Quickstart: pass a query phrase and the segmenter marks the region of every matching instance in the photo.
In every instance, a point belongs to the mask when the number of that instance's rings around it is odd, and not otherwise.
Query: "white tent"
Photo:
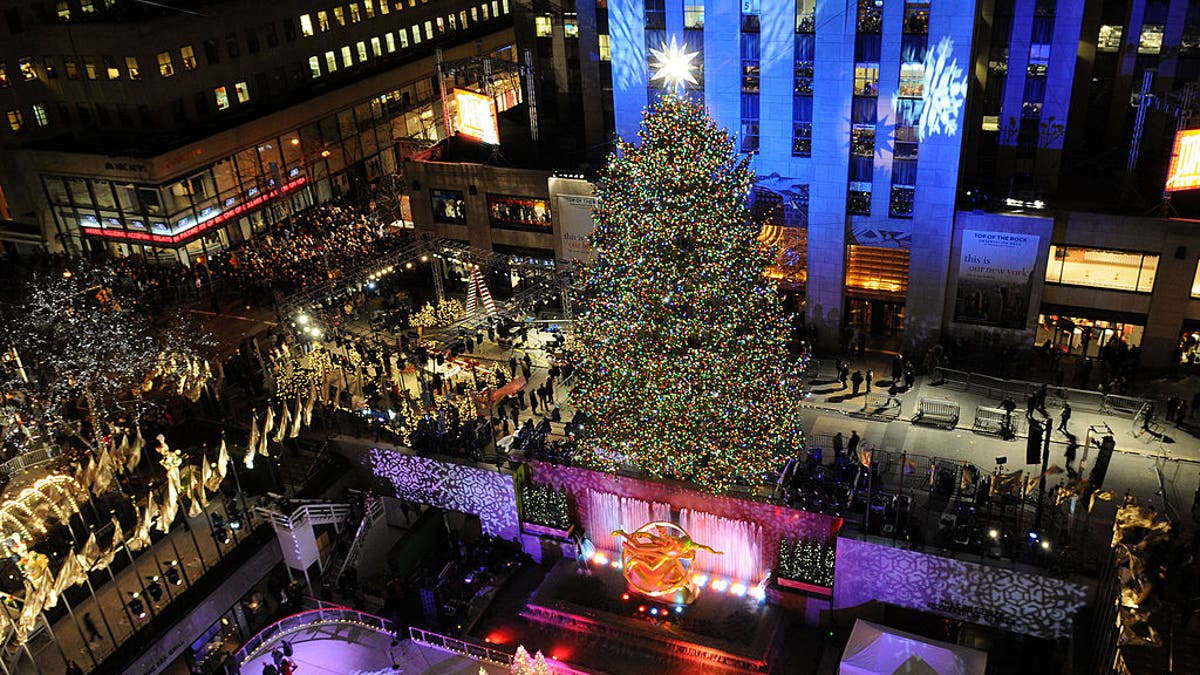
[[[984,675],[986,668],[987,655],[983,651],[943,642],[938,642],[861,620],[856,621],[839,666],[839,675],[890,675],[894,674],[933,675]]]

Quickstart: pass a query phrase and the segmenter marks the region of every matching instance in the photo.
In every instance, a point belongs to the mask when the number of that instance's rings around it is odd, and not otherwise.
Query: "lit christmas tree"
[[[759,226],[750,219],[746,200],[753,178],[746,159],[736,156],[731,136],[717,128],[698,105],[668,93],[652,105],[639,133],[640,145],[620,144],[596,188],[594,247],[598,256],[583,272],[585,308],[577,323],[581,354],[580,378],[574,396],[591,421],[582,440],[583,457],[612,471],[623,461],[638,465],[654,477],[687,479],[715,492],[726,489],[733,480],[761,481],[804,447],[799,412],[801,393],[797,367],[785,350],[789,327],[775,290],[763,275],[774,254],[757,244]]]

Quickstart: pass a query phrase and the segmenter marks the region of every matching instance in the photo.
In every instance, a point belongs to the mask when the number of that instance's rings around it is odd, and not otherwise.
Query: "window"
[[[103,64],[107,80],[119,80],[121,76],[121,70],[115,57],[107,56],[103,56]]]
[[[259,38],[257,32],[254,28],[248,28],[246,31],[246,39],[248,52],[253,54],[259,52],[260,48]]]
[[[140,72],[140,68],[136,57],[132,56],[126,56],[124,60],[127,73],[130,80],[141,80]]]
[[[349,46],[343,46],[341,49],[341,53],[342,65],[347,68],[354,66],[353,53]]]
[[[5,88],[11,86],[11,82],[8,76],[7,71],[7,67],[4,62],[0,61],[0,88]]]
[[[436,222],[460,224],[466,223],[465,202],[462,191],[453,190],[442,190],[432,189],[430,193],[433,213],[433,218]]]
[[[359,23],[362,19],[360,7],[357,3],[353,3],[349,5],[350,12],[350,19],[351,23]]]
[[[228,55],[231,58],[236,58],[240,55],[240,51],[236,34],[232,33],[228,33],[225,37],[225,42]]]
[[[335,22],[340,26],[338,27],[342,27],[346,26],[344,7],[338,6],[333,9],[334,18]]]
[[[25,56],[27,57],[20,57],[18,61],[20,75],[24,81],[31,81],[37,79],[37,74],[34,66],[32,57]]]
[[[273,48],[279,46],[279,39],[277,30],[274,23],[271,23],[264,26],[263,30],[266,37],[266,41],[268,48]]]
[[[910,186],[894,185],[891,188],[889,204],[889,216],[897,218],[912,218],[915,195],[915,188]],[[905,163],[912,163],[915,167],[915,162],[905,161]]]
[[[856,289],[874,294],[894,295],[902,298],[906,295],[909,276],[909,253],[908,249],[849,245],[847,251],[845,278],[846,289]]]
[[[898,94],[902,97],[921,98],[923,95],[924,73],[924,66],[923,62],[903,62],[900,67],[900,74]]]
[[[547,200],[535,198],[497,195],[487,196],[490,223],[493,228],[538,231],[549,231],[551,227],[551,214]]]
[[[704,23],[704,4],[692,4],[684,6],[684,25],[685,29],[703,29]]]
[[[1142,26],[1142,32],[1139,40],[1138,49],[1138,54],[1158,54],[1161,52],[1164,30],[1164,25],[1151,25],[1147,24]]]
[[[1123,26],[1119,25],[1100,25],[1097,43],[1097,52],[1117,53],[1120,50],[1123,33]]]
[[[250,99],[250,95],[247,83],[243,81],[235,84],[235,93],[239,104],[248,102]]]
[[[795,18],[796,22],[795,29],[796,33],[807,34],[815,33],[815,0],[796,0],[795,5]]]
[[[311,56],[309,59],[309,66],[311,77],[314,79],[321,77],[320,60],[318,56]]]
[[[879,69],[878,64],[873,63],[869,64],[855,64],[855,86],[854,91],[855,95],[871,97],[877,96],[878,90]]]
[[[579,34],[578,21],[574,19],[564,20],[564,38],[578,38]]]
[[[427,40],[433,40],[433,25],[431,21],[425,21],[424,24],[425,32],[425,36]]]
[[[390,32],[384,36],[384,40],[387,52],[390,54],[396,52],[396,48],[395,35]]]
[[[230,101],[225,86],[214,88],[214,96],[216,103],[217,110],[224,110],[230,108]]]
[[[408,32],[404,29],[400,29],[397,34],[399,39],[399,45],[401,49],[407,48],[409,44]]]
[[[331,51],[325,52],[326,70],[327,73],[335,73],[338,69],[338,64],[335,52]]]
[[[35,123],[38,127],[46,127],[49,123],[47,113],[45,107],[40,104],[33,104],[32,109],[34,117]]]
[[[367,47],[365,42],[360,41],[356,43],[356,49],[359,63],[365,62],[368,57]]]
[[[330,30],[330,25],[327,12],[323,11],[317,12],[318,26],[320,32],[326,32]]]
[[[79,71],[77,58],[73,56],[64,56],[63,58],[65,71],[68,79],[74,80],[79,79]],[[164,75],[164,77],[170,77],[169,73],[168,75]],[[168,59],[168,66],[169,64],[169,57]]]
[[[91,56],[84,56],[84,66],[85,74],[88,80],[99,80],[99,65],[96,58]]]
[[[1198,262],[1196,272],[1194,276],[1190,297],[1200,299],[1200,262]]]
[[[857,27],[858,34],[880,34],[882,26],[882,12],[883,2],[878,2],[875,0],[858,0]]]
[[[301,34],[305,37],[310,37],[314,35],[312,20],[310,14],[304,14],[300,16]]]
[[[535,33],[537,37],[550,37],[552,34],[552,21],[550,16],[537,16],[534,21],[535,25]]]
[[[794,96],[793,101],[793,121],[792,156],[805,157],[811,156],[812,118],[812,98],[808,96]]]
[[[374,18],[375,14],[374,4],[374,0],[364,0],[363,7],[366,18],[369,19]],[[385,1],[381,4],[386,4],[386,0]]]
[[[23,130],[24,126],[24,120],[23,115],[20,110],[9,110],[7,113],[8,124],[13,132],[19,132]]]
[[[420,44],[422,40],[421,33],[419,25],[413,25],[411,28],[413,39],[413,44]]]
[[[216,40],[210,39],[204,41],[203,45],[206,56],[207,65],[215,65],[219,63],[219,52]]]
[[[1052,283],[1148,293],[1152,292],[1159,259],[1159,255],[1056,245],[1051,245],[1047,264],[1046,281]]]
[[[851,182],[850,187],[847,192],[847,209],[850,214],[855,215],[864,215],[869,216],[871,213],[871,187],[870,183],[857,182]]]
[[[63,21],[70,21],[70,8],[69,3],[65,0],[56,0],[56,14],[57,18]],[[16,10],[12,9],[5,11],[15,14]]]
[[[379,37],[373,37],[371,40],[371,46],[373,55],[378,58],[382,56],[382,45]]]
[[[187,71],[195,70],[197,67],[197,61],[195,55],[193,45],[185,45],[180,48],[181,60],[184,70]]]
[[[609,34],[599,34],[598,36],[599,56],[601,61],[611,61],[611,42]]]
[[[928,27],[930,4],[927,0],[914,2],[910,0],[905,3],[904,34],[927,35],[928,31]]]
[[[58,73],[53,56],[48,55],[43,57],[43,69],[48,79],[58,79]],[[0,81],[7,79],[4,76],[0,75]],[[0,70],[3,70],[3,64],[0,62]],[[8,85],[1,82],[0,83],[0,87]]]

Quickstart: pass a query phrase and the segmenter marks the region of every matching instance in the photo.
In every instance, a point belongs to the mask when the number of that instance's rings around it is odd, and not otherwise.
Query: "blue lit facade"
[[[791,278],[805,291],[807,317],[824,345],[835,344],[849,327],[904,335],[905,344],[927,344],[940,333],[950,253],[976,9],[974,2],[916,2],[775,0],[609,0],[615,128],[621,138],[634,139],[644,107],[660,91],[653,77],[651,51],[675,39],[700,55],[699,86],[689,87],[691,96],[701,97],[717,123],[733,132],[742,151],[752,153],[759,182],[752,199],[765,201],[784,242],[801,247],[790,258],[804,270]]]

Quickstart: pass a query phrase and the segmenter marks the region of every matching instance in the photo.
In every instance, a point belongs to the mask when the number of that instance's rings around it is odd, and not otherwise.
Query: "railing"
[[[277,299],[277,309],[281,319],[286,320],[294,312],[319,303],[327,298],[337,296],[348,288],[367,282],[369,276],[385,269],[397,267],[417,259],[430,248],[428,235],[414,234],[415,239],[407,242],[399,249],[346,271],[335,279],[331,279],[289,295],[280,295]]]
[[[226,663],[226,672],[232,675],[238,673],[244,665],[267,649],[273,641],[308,627],[332,624],[352,624],[365,627],[387,635],[395,635],[395,626],[386,619],[346,607],[331,607],[304,611],[284,618],[268,626],[248,640]]]
[[[50,446],[26,452],[0,464],[0,472],[10,479],[26,470],[46,463],[52,460],[56,454],[55,449]]]
[[[442,650],[465,655],[479,660],[504,666],[510,665],[513,657],[507,652],[473,642],[451,637],[414,627],[410,627],[409,635],[412,640]]]
[[[1104,394],[1098,391],[1053,386],[1022,380],[1007,380],[987,375],[944,368],[938,368],[946,384],[960,387],[965,391],[974,391],[995,399],[1002,399],[1007,396],[1012,396],[1018,404],[1022,405],[1027,397],[1047,386],[1047,406],[1061,408],[1064,402],[1070,402],[1074,408],[1098,412],[1134,415],[1149,399],[1109,394]]]
[[[278,528],[291,530],[310,524],[333,524],[342,522],[348,517],[350,510],[348,505],[342,504],[304,504],[296,509],[291,515],[285,515],[277,511],[262,507],[254,507],[253,512]]]
[[[384,508],[382,499],[374,498],[367,498],[366,503],[366,511],[357,529],[349,550],[346,555],[334,578],[335,585],[339,581],[348,567],[352,565],[360,552],[367,534],[371,529],[384,515]]]

